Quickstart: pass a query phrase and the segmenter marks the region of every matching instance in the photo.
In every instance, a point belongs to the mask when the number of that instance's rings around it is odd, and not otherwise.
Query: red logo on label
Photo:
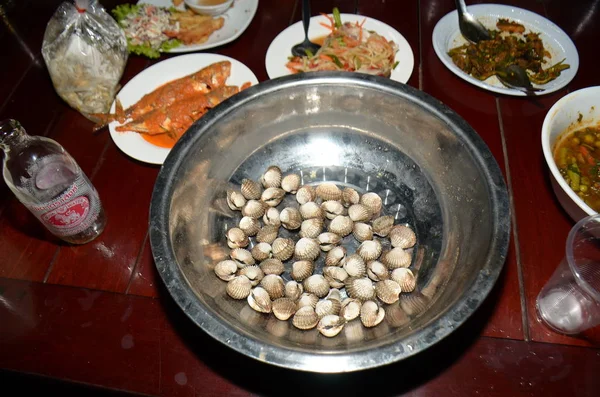
[[[71,201],[64,204],[57,208],[42,215],[42,220],[56,228],[61,229],[71,228],[75,227],[85,220],[89,212],[90,206],[88,198],[85,196],[80,196]]]

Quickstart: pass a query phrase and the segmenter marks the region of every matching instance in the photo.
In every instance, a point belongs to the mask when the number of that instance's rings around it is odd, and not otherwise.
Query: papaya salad
[[[360,22],[348,22],[342,23],[338,8],[333,8],[333,16],[322,14],[329,20],[329,24],[320,23],[332,32],[324,39],[322,47],[313,55],[309,50],[306,56],[300,57],[296,56],[290,57],[286,67],[293,73],[316,71],[344,71],[359,72],[389,77],[397,65],[395,58],[398,47],[396,43],[391,41],[373,31],[368,31],[363,28],[364,20]]]

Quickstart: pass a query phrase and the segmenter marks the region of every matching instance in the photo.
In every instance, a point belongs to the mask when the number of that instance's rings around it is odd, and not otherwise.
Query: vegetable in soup
[[[595,127],[588,127],[577,130],[562,139],[556,147],[554,153],[554,160],[562,175],[575,193],[579,195],[590,207],[596,211],[600,212],[600,125]]]

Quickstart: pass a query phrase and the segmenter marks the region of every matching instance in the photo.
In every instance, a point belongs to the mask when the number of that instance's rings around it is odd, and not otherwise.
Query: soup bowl
[[[554,104],[545,117],[542,128],[541,140],[544,156],[552,176],[551,181],[553,189],[561,205],[572,219],[576,222],[587,216],[596,213],[578,194],[574,192],[561,174],[554,158],[554,150],[562,138],[579,129],[590,126],[600,126],[600,86],[594,86],[575,91],[565,96]]]

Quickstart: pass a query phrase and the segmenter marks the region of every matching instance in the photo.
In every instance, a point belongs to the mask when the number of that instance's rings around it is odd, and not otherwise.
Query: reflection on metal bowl
[[[497,164],[485,144],[468,124],[440,102],[422,92],[387,79],[359,74],[323,72],[279,78],[251,87],[215,108],[192,127],[171,151],[157,179],[151,205],[150,239],[157,268],[173,298],[192,321],[217,340],[250,357],[279,366],[315,372],[344,372],[374,367],[401,360],[437,343],[465,321],[483,301],[496,281],[505,260],[509,238],[509,208],[506,188]],[[230,210],[226,203],[226,189],[239,186],[243,178],[258,179],[268,165],[278,165],[283,171],[300,173],[306,185],[331,180],[341,186],[352,186],[360,192],[374,191],[383,198],[383,212],[414,228],[418,238],[411,267],[417,274],[417,288],[394,305],[386,306],[387,314],[383,322],[370,329],[353,320],[335,338],[325,338],[316,329],[302,331],[251,309],[245,301],[234,301],[225,294],[226,283],[217,279],[213,271],[215,264],[229,253],[224,232],[239,222],[240,214]],[[350,235],[344,239],[344,245],[352,252],[358,245]],[[316,271],[322,269],[325,254],[321,254]]]

